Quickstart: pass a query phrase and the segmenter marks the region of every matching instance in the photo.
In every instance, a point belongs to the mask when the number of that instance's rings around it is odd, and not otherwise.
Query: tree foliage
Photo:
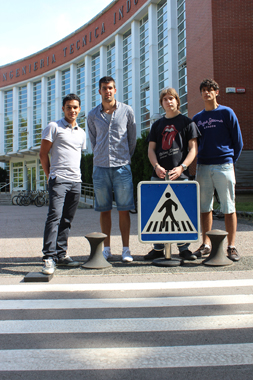
[[[137,190],[137,186],[139,182],[144,181],[150,180],[152,173],[152,167],[148,158],[148,143],[147,136],[148,138],[148,133],[143,133],[141,137],[137,139],[137,142],[135,151],[131,161],[131,166],[133,178],[134,190],[134,194],[136,198]]]
[[[82,182],[85,183],[92,184],[93,163],[93,154],[88,154],[84,155],[84,153],[81,158],[81,164]]]

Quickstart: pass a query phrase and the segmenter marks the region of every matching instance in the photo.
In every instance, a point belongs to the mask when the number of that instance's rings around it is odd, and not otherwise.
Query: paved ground
[[[248,277],[252,277],[253,259],[252,239],[253,235],[253,222],[245,219],[239,219],[236,245],[243,257],[240,261],[229,266],[217,267],[211,267],[203,265],[201,260],[190,262],[185,262],[183,266],[172,268],[155,267],[151,262],[144,261],[143,256],[151,249],[151,244],[143,244],[139,242],[137,232],[138,219],[137,214],[131,214],[131,231],[130,246],[134,261],[128,264],[121,262],[121,239],[118,224],[118,216],[117,211],[113,209],[112,216],[113,221],[112,238],[112,252],[114,256],[111,268],[95,270],[81,268],[71,269],[57,269],[54,276],[59,281],[65,281],[67,275],[74,281],[81,276],[82,281],[98,281],[108,275],[113,281],[126,278],[130,282],[133,275],[135,281],[139,281],[156,278],[167,278],[169,273],[177,278],[203,279],[214,274],[220,278],[228,278],[232,272],[234,277],[241,277],[242,273]],[[21,281],[27,273],[41,270],[41,259],[42,237],[47,211],[47,207],[38,208],[34,206],[0,206],[0,284]],[[82,263],[89,259],[90,247],[85,235],[92,232],[100,232],[99,219],[99,214],[92,209],[78,209],[73,223],[69,240],[69,255]],[[224,220],[215,220],[212,228],[224,230]],[[191,250],[197,249],[200,243],[196,242],[191,244]],[[172,248],[172,255],[177,255],[177,247],[173,243]]]

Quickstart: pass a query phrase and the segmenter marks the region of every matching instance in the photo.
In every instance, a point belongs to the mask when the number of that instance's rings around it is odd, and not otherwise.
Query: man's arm
[[[50,167],[49,152],[52,146],[52,142],[48,140],[43,139],[41,142],[41,146],[39,155],[42,167],[44,171],[47,178],[48,180],[50,172]]]
[[[88,125],[88,130],[91,146],[93,152],[96,144],[96,128],[94,123],[90,115],[88,115],[87,123]]]
[[[127,126],[128,135],[128,139],[130,158],[134,153],[134,152],[136,145],[136,124],[134,114],[132,109],[130,113],[129,111],[128,125]]]
[[[188,153],[183,163],[185,165],[188,167],[193,161],[196,156],[198,151],[197,138],[195,138],[188,141]],[[181,165],[174,168],[169,172],[169,176],[170,180],[176,180],[181,175],[183,171],[183,167]]]
[[[148,151],[148,157],[152,166],[155,168],[155,171],[158,177],[162,179],[165,178],[166,170],[158,164],[158,162],[155,150],[156,150],[156,142],[151,141],[149,142]]]
[[[243,142],[242,135],[240,127],[239,122],[236,115],[232,109],[232,130],[231,128],[233,146],[234,150],[234,157],[233,159],[234,163],[237,161],[241,153],[243,146]]]

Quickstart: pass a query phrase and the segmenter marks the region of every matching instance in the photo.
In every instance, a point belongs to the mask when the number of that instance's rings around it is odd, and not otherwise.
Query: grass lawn
[[[249,212],[253,212],[253,198],[251,203],[251,201],[245,201],[238,199],[240,200],[236,200],[236,210],[238,211]],[[216,202],[214,202],[214,209],[218,209],[219,208],[219,204]]]

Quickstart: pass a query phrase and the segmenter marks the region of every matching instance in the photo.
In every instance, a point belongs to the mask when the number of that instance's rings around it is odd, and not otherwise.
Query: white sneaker
[[[103,250],[103,255],[106,260],[110,259],[111,257],[112,259],[112,255],[110,250],[106,249]]]
[[[123,251],[122,252],[122,261],[125,262],[132,262],[133,260],[133,258],[130,253],[130,250],[125,250]]]
[[[53,259],[51,258],[47,259],[44,260],[44,265],[42,269],[42,273],[45,274],[49,275],[54,273],[55,269],[55,263]]]

